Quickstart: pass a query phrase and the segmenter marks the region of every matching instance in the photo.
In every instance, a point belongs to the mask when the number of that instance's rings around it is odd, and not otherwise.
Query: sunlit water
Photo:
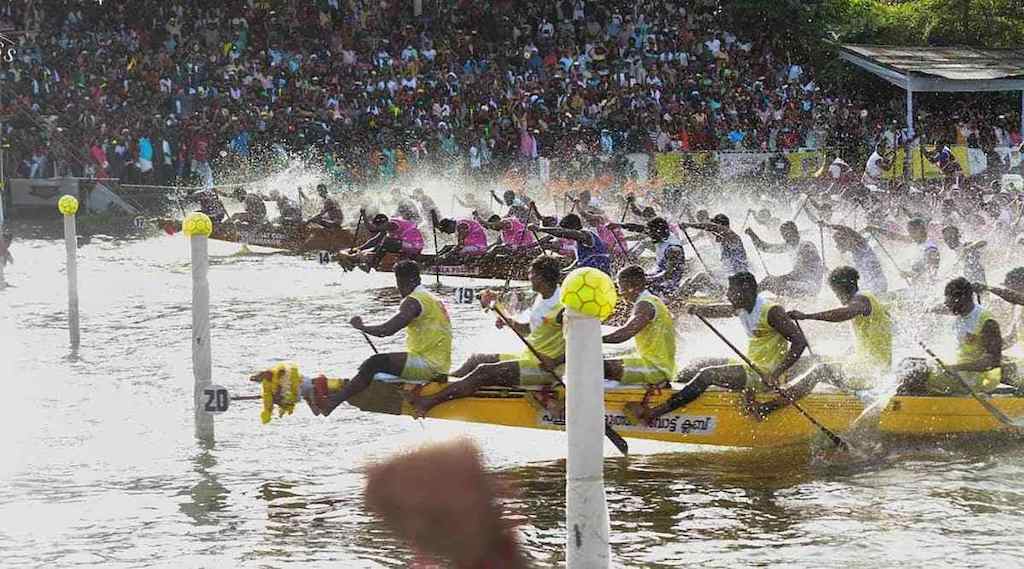
[[[62,242],[42,239],[17,241],[12,249],[17,261],[6,273],[13,287],[0,291],[0,359],[4,396],[0,425],[0,567],[402,567],[409,554],[362,506],[362,464],[427,441],[469,435],[482,448],[490,465],[521,488],[509,509],[525,520],[521,537],[540,568],[564,562],[564,434],[371,415],[343,407],[326,421],[301,408],[294,415],[261,427],[256,402],[238,402],[216,420],[216,446],[202,449],[192,436],[188,243],[181,237],[154,236],[144,240],[93,239],[79,251],[83,346],[76,356],[69,355]],[[811,457],[806,449],[783,453],[724,451],[632,441],[633,457],[621,460],[609,446],[606,472],[614,560],[624,567],[878,567],[1019,567],[1024,524],[1024,463],[1018,443],[986,440],[939,444],[883,445],[868,441],[872,454],[853,463]],[[371,351],[346,320],[359,312],[378,322],[396,307],[392,276],[346,273],[293,257],[232,257],[238,246],[212,242],[211,291],[214,379],[240,395],[253,392],[245,376],[279,359],[296,360],[304,371],[348,375]],[[457,337],[455,362],[475,351],[520,350],[514,338],[473,307],[450,304]],[[681,359],[726,352],[697,324],[682,322]],[[844,331],[814,324],[807,326],[820,352],[844,351]],[[725,323],[722,330],[741,342],[738,325]],[[401,338],[378,341],[382,349],[401,346]],[[446,280],[448,302],[458,282]]]

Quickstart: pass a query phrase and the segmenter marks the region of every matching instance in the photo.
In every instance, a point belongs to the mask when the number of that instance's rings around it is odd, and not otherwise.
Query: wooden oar
[[[680,228],[687,241],[693,250],[697,258],[702,266],[706,272],[710,274],[710,271],[686,230],[685,225],[684,227],[681,223],[679,227]]]
[[[361,331],[362,335],[371,348],[374,353],[375,354],[379,354],[379,352],[372,341],[369,337],[365,332]]]
[[[848,450],[849,446],[844,440],[831,430],[827,428],[800,406],[796,401],[780,387],[768,385],[765,374],[753,364],[753,362],[734,345],[722,334],[705,318],[698,314],[693,314],[700,320],[721,340],[755,372],[759,375],[766,386],[774,390],[796,409],[810,422],[829,438],[834,445],[843,450]]]
[[[439,253],[436,224],[437,216],[435,211],[431,209],[431,222],[434,244],[435,242],[435,270],[436,282],[438,286],[441,284],[439,270],[439,263],[436,263]]]
[[[795,221],[800,214],[805,209],[810,198],[810,194],[807,194],[801,206],[792,217],[791,221]]]
[[[824,238],[824,226],[819,222],[819,232],[821,252],[821,256],[823,268],[827,271],[827,267],[825,251]]]
[[[881,249],[886,256],[894,266],[897,270],[901,277],[907,282],[908,286],[913,287],[913,283],[904,274],[899,265],[884,245],[881,240],[876,234],[872,233],[872,236],[878,244]]]
[[[950,368],[932,351],[922,342],[918,342],[925,352],[938,363],[943,372],[960,383],[963,388],[967,390],[972,397],[976,400],[993,416],[1001,423],[1005,426],[1017,430],[1024,429],[1024,419],[1019,422],[1015,422],[993,404],[982,396],[958,373]]]
[[[760,249],[755,242],[754,247],[755,251],[762,265],[764,271],[767,277],[771,277],[772,275],[768,269]]]
[[[559,386],[565,387],[564,383],[557,375],[554,371],[548,368],[543,364],[543,360],[540,355],[536,350],[518,330],[514,325],[501,311],[495,303],[491,307],[499,317],[515,334],[533,355],[538,361],[541,368],[549,374],[556,381]],[[623,455],[628,455],[628,443],[613,427],[606,422],[604,434]]]

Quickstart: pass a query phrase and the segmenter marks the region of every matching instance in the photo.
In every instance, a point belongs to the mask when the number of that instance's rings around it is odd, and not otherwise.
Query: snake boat
[[[623,412],[624,403],[645,400],[651,405],[661,404],[673,393],[668,389],[649,391],[645,388],[605,382],[605,419],[624,437],[678,443],[750,448],[773,448],[803,443],[817,436],[818,430],[792,407],[778,410],[762,422],[741,413],[741,394],[713,388],[684,408],[659,418],[649,425],[630,425]],[[877,427],[883,434],[909,438],[939,438],[997,432],[1006,429],[980,403],[968,396],[894,396],[880,413]],[[430,411],[429,418],[523,428],[560,430],[565,427],[559,403],[565,398],[562,390],[489,388],[481,390],[473,396],[440,404]],[[411,382],[380,374],[368,389],[348,401],[363,412],[413,416],[413,409],[406,401],[403,391],[417,390],[426,395],[442,389],[442,384]],[[857,397],[832,390],[813,393],[799,401],[802,407],[829,429],[839,433],[847,432],[866,407]],[[1012,418],[1024,417],[1024,396],[1010,388],[1002,388],[990,397],[990,402]]]

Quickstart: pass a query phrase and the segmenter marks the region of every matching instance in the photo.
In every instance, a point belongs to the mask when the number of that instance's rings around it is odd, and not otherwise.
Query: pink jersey
[[[402,253],[408,255],[417,255],[422,252],[424,245],[424,240],[422,235],[415,222],[399,218],[392,218],[391,223],[398,228],[392,228],[389,232],[389,237],[398,240],[402,241]]]
[[[601,224],[595,228],[599,237],[606,246],[607,249],[615,255],[624,255],[628,252],[626,251],[627,243],[623,234],[621,228],[610,229],[609,224]]]
[[[466,228],[467,232],[462,244],[462,252],[466,254],[482,255],[486,252],[487,246],[487,237],[483,226],[478,222],[472,219],[463,219],[458,221],[457,228],[460,229]]]
[[[518,217],[510,216],[502,220],[503,222],[501,233],[502,242],[513,249],[518,249],[527,247],[535,243],[536,239],[532,232],[526,230],[526,225]]]

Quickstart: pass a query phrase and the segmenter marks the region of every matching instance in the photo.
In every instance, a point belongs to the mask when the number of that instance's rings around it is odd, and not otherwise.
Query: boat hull
[[[711,389],[685,408],[659,418],[650,426],[629,425],[623,413],[623,404],[642,400],[646,392],[641,388],[618,388],[606,390],[605,399],[606,418],[623,437],[676,443],[753,448],[772,448],[804,443],[819,434],[816,428],[793,407],[782,408],[760,423],[740,412],[740,394]],[[878,428],[882,433],[904,437],[940,437],[1002,431],[1002,425],[974,400],[968,397],[899,396],[890,401],[879,417]],[[511,389],[485,389],[472,397],[444,403],[431,410],[429,418],[514,427],[554,430],[565,428],[562,420],[537,402],[537,392]],[[855,397],[843,394],[815,393],[801,400],[801,406],[829,429],[841,433],[847,431],[864,410],[864,405]],[[370,388],[348,402],[364,411],[397,415],[412,415],[412,408],[404,399],[402,391],[413,389],[414,383],[389,383],[374,381]],[[993,403],[1011,417],[1024,415],[1024,397],[997,395],[992,398]],[[663,403],[672,393],[665,390],[660,393],[653,393],[647,401],[652,405]],[[422,394],[434,393],[443,387],[438,383],[421,386]]]
[[[358,237],[351,230],[344,228],[326,228],[304,225],[291,228],[267,225],[254,229],[249,229],[229,223],[224,223],[215,228],[214,232],[210,235],[210,239],[282,250],[298,253],[321,251],[333,252],[351,248],[364,242],[368,237],[367,231],[361,231]],[[181,230],[181,222],[176,220],[158,220],[158,224],[168,232],[176,232]]]

